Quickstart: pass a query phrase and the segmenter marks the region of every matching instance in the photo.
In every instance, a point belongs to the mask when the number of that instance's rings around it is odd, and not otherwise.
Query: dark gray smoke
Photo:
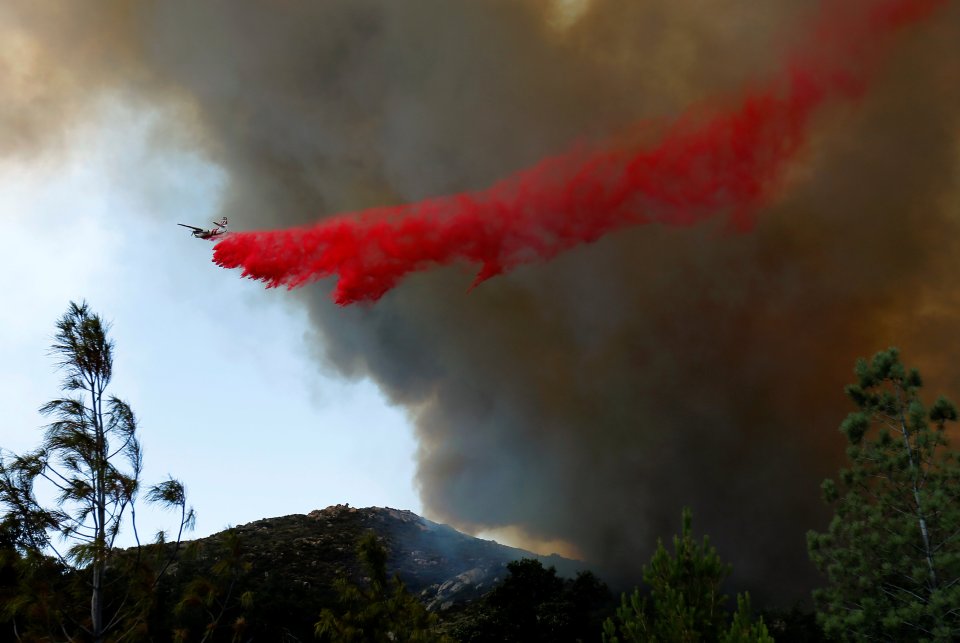
[[[297,294],[309,308],[325,361],[347,377],[370,376],[415,418],[419,446],[418,484],[429,516],[468,529],[518,526],[532,539],[568,541],[595,564],[634,579],[658,538],[676,532],[682,505],[693,507],[696,531],[709,533],[725,559],[734,564],[736,585],[775,600],[797,599],[814,582],[805,552],[805,532],[826,522],[817,487],[843,460],[838,424],[849,409],[842,392],[855,358],[898,343],[938,390],[960,395],[960,370],[948,352],[960,311],[956,253],[960,197],[960,8],[956,4],[898,40],[876,84],[859,105],[837,105],[820,115],[813,139],[778,197],[748,234],[729,233],[721,223],[683,229],[637,228],[486,283],[467,295],[471,273],[453,268],[411,277],[374,306],[340,309],[328,301],[326,285]],[[134,99],[170,105],[195,130],[197,145],[230,173],[225,209],[238,229],[289,226],[347,210],[481,187],[580,138],[607,137],[642,118],[668,116],[717,94],[734,97],[743,84],[775,69],[784,49],[802,40],[806,1],[596,1],[569,28],[560,29],[548,2],[416,0],[106,2],[92,6],[15,0],[0,17],[24,42],[37,73],[16,87],[37,87],[33,97],[0,105],[0,154],[27,154],[55,143],[61,130],[102,90],[123,89]]]

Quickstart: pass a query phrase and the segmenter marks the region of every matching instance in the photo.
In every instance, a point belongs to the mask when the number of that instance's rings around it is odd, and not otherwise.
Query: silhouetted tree
[[[612,610],[614,598],[606,584],[590,571],[582,571],[571,581],[565,581],[565,599],[569,606],[567,611],[569,620],[568,631],[572,641],[597,641],[598,634],[605,619]]]
[[[338,643],[376,643],[399,642],[452,643],[451,639],[434,631],[438,620],[416,598],[408,592],[397,575],[388,581],[386,566],[387,550],[378,541],[376,535],[372,532],[362,537],[356,550],[362,566],[369,579],[365,586],[356,585],[345,578],[337,579],[336,586],[340,608],[339,613],[327,608],[323,610],[315,627],[315,635],[322,640]]]
[[[559,577],[554,567],[544,568],[540,561],[533,559],[521,559],[507,564],[508,574],[504,581],[477,603],[463,612],[449,628],[454,637],[465,643],[488,641],[517,642],[545,642],[558,643],[596,640],[611,597],[607,586],[589,571],[581,572],[572,580]]]
[[[0,459],[0,504],[6,508],[2,523],[14,526],[12,536],[16,548],[37,565],[49,552],[75,579],[82,578],[88,590],[89,620],[71,620],[67,612],[51,613],[57,639],[70,639],[81,631],[84,637],[99,643],[121,628],[130,633],[141,624],[135,615],[143,613],[145,597],[132,595],[133,583],[108,583],[107,575],[130,561],[118,559],[114,544],[128,513],[139,553],[139,538],[136,533],[135,504],[141,489],[142,452],[136,434],[137,422],[130,405],[107,392],[113,373],[113,343],[108,337],[108,325],[85,304],[71,302],[66,313],[59,319],[51,353],[58,359],[57,366],[65,373],[62,388],[68,395],[45,404],[39,411],[55,420],[47,426],[39,449],[24,455],[4,454]],[[146,490],[146,501],[179,510],[178,544],[184,529],[193,525],[193,510],[187,508],[183,484],[172,478]],[[37,607],[26,590],[14,602],[11,617],[15,619]],[[52,506],[44,506],[37,498],[34,485],[39,481],[51,488],[55,496]],[[163,574],[165,565],[150,575]]]
[[[811,559],[826,576],[829,584],[814,594],[820,620],[828,635],[854,640],[960,640],[960,457],[948,448],[946,424],[957,419],[957,407],[941,396],[928,408],[920,401],[921,377],[917,369],[906,369],[894,347],[856,364],[857,383],[845,389],[859,410],[848,415],[840,427],[848,442],[849,468],[841,469],[838,480],[828,479],[822,485],[824,498],[837,511],[826,533],[809,532],[808,543]]]
[[[731,571],[731,566],[722,563],[716,550],[705,535],[699,544],[693,539],[691,511],[686,507],[682,513],[682,534],[673,538],[673,556],[668,552],[660,540],[649,565],[644,566],[643,579],[651,587],[649,604],[637,588],[630,596],[623,595],[615,618],[607,619],[602,627],[604,643],[618,643],[627,641],[693,642],[704,641],[773,643],[762,619],[751,621],[749,595],[737,596],[738,608],[732,623],[728,624],[729,616],[724,607],[727,597],[720,587]]]
[[[505,580],[491,592],[487,603],[496,616],[495,621],[499,628],[497,639],[507,641],[541,641],[556,640],[563,625],[565,616],[562,602],[563,582],[557,575],[554,567],[546,568],[536,559],[522,559],[508,563],[507,568],[509,573]]]

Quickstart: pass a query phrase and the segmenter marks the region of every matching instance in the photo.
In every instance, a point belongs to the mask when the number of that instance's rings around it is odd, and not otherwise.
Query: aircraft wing
[[[177,225],[191,229],[194,231],[203,231],[203,229],[199,227],[192,226],[180,223],[177,224]]]

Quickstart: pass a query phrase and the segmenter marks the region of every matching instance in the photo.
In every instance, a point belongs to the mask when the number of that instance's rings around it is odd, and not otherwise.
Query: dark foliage
[[[749,595],[737,595],[737,608],[731,619],[724,606],[728,599],[720,587],[733,568],[722,561],[706,535],[698,544],[692,533],[692,514],[689,508],[683,508],[681,534],[673,538],[673,552],[668,552],[661,539],[649,564],[644,566],[643,579],[650,589],[649,597],[642,595],[638,587],[631,595],[623,594],[616,616],[603,622],[603,642],[611,643],[670,641],[674,642],[773,643],[763,619],[753,621]]]
[[[798,605],[789,610],[777,610],[773,609],[763,610],[759,613],[767,625],[770,633],[777,643],[826,643],[828,640],[817,621],[816,615],[813,611],[801,609]]]
[[[465,609],[451,613],[446,619],[443,629],[460,642],[467,643],[489,641],[570,642],[599,640],[602,622],[613,606],[611,595],[605,584],[589,571],[581,572],[573,580],[560,578],[553,567],[545,568],[539,560],[523,559],[507,564],[508,575],[502,583],[481,600]]]
[[[357,556],[367,577],[360,584],[341,576],[336,583],[338,598],[336,608],[324,608],[315,626],[315,634],[318,639],[332,643],[398,643],[411,642],[434,643],[454,643],[450,638],[437,631],[437,616],[429,612],[406,588],[399,576],[387,577],[387,550],[372,531],[361,539],[357,546]]]
[[[917,370],[904,367],[894,347],[856,364],[857,382],[845,390],[858,409],[840,424],[848,443],[849,467],[841,470],[837,480],[827,479],[822,486],[824,498],[836,511],[826,533],[810,532],[807,537],[811,559],[826,576],[828,584],[814,593],[821,624],[831,637],[856,640],[954,641],[960,639],[960,456],[948,446],[948,424],[958,420],[957,407],[941,396],[929,408],[919,398],[923,380]]]

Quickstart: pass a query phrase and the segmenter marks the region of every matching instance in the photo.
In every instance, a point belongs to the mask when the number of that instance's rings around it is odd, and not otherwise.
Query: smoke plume
[[[677,532],[682,505],[693,507],[695,531],[707,533],[734,568],[736,586],[772,600],[798,599],[815,581],[805,555],[804,533],[827,519],[817,488],[844,457],[837,425],[849,409],[842,392],[855,358],[897,343],[935,391],[960,396],[960,370],[949,354],[960,312],[957,231],[960,208],[960,7],[957,3],[860,0],[825,2],[822,21],[806,0],[670,0],[585,2],[574,20],[558,21],[553,4],[539,0],[255,2],[118,1],[87,5],[18,0],[4,4],[0,83],[28,88],[0,107],[0,154],[27,155],[55,148],[59,132],[86,113],[104,91],[169,110],[193,136],[192,142],[230,174],[223,210],[236,229],[295,228],[354,241],[344,262],[324,254],[317,273],[297,269],[285,283],[336,273],[338,299],[382,296],[374,306],[335,307],[327,281],[289,293],[309,309],[323,363],[348,377],[371,377],[394,402],[408,408],[419,441],[417,482],[428,516],[468,530],[511,528],[532,540],[565,540],[596,565],[634,580],[658,538]],[[425,246],[421,237],[396,235],[411,221],[429,223],[466,241],[429,256],[403,254]],[[238,236],[236,261],[294,239],[295,231]],[[461,199],[442,195],[466,194],[484,231],[455,230]],[[464,263],[480,263],[482,276],[513,269],[465,295]],[[758,112],[754,138],[716,135]],[[729,216],[753,214],[750,234],[729,234]],[[518,220],[489,214],[498,200],[518,208]],[[372,206],[389,210],[330,219],[315,226],[322,213],[365,211]],[[270,255],[256,269],[279,277]]]

